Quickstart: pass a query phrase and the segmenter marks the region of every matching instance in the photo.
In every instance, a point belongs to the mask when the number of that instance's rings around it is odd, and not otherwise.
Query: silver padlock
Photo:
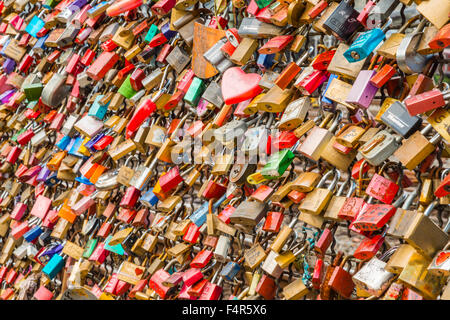
[[[388,130],[383,130],[379,132],[362,146],[359,150],[359,152],[371,165],[376,166],[380,165],[384,161],[390,157],[400,146],[402,139],[400,136],[394,136]]]
[[[203,54],[203,58],[207,61],[214,66],[219,64],[223,59],[226,59],[221,49],[222,46],[227,42],[227,38],[225,37],[218,41],[209,49]]]
[[[41,98],[43,103],[48,106],[53,107],[58,107],[61,103],[67,96],[70,90],[70,87],[66,85],[67,72],[62,70],[62,66],[59,71],[60,72],[55,73],[49,81],[45,86],[42,91]]]
[[[215,106],[215,107],[220,108],[222,107],[224,103],[223,98],[221,93],[221,89],[218,83],[214,81],[212,81],[206,89],[202,96],[203,99],[209,102]]]
[[[372,29],[381,27],[384,23],[391,15],[395,9],[399,4],[399,0],[380,0],[371,11],[368,16],[366,21],[367,29]]]
[[[42,143],[49,141],[48,139],[48,135],[44,129],[43,126],[36,131],[34,136],[32,137],[30,141],[32,146],[34,147],[39,145]]]
[[[213,253],[214,257],[219,263],[223,263],[226,262],[226,259],[228,255],[228,251],[230,247],[231,243],[231,242],[230,238],[224,235],[220,235],[217,244]]]
[[[98,134],[103,128],[103,122],[92,116],[86,115],[75,123],[74,126],[75,130],[76,130],[85,136],[91,137],[91,138]]]

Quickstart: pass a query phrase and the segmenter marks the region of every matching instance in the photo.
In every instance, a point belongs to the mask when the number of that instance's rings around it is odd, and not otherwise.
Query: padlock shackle
[[[439,203],[436,199],[435,201],[431,202],[428,206],[423,213],[425,217],[426,216],[430,216],[431,213],[434,209]]]
[[[398,33],[404,33],[407,28],[415,21],[419,19],[421,15],[419,14],[417,15],[412,17],[402,26],[401,27],[398,31]]]
[[[402,191],[401,195],[392,203],[392,207],[393,205],[396,209],[397,208],[404,203],[404,201],[408,198],[408,194],[404,191]],[[400,188],[399,191],[401,191]],[[414,193],[413,191],[412,193]]]
[[[417,187],[415,190],[408,194],[401,208],[405,210],[408,210],[411,206],[414,200],[417,196],[419,192]]]

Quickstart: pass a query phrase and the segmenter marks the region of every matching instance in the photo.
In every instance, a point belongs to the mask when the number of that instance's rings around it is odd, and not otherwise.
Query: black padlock
[[[359,13],[352,5],[353,0],[342,0],[333,12],[328,18],[323,25],[325,29],[332,33],[334,36],[343,41],[348,41],[355,32],[363,26],[357,19]]]

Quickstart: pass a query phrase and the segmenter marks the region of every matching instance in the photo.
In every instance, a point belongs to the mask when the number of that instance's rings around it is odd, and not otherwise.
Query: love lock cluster
[[[0,300],[147,300],[170,299],[199,300],[315,300],[368,299],[393,300],[450,299],[449,205],[450,201],[450,66],[450,0],[158,0],[154,2],[139,0],[0,0]]]

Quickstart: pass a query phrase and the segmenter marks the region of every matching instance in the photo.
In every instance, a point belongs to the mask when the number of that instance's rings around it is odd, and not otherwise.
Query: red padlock
[[[111,277],[109,279],[104,288],[104,292],[108,293],[113,295],[115,293],[117,284],[119,280],[117,276],[117,273],[113,273]]]
[[[138,91],[143,88],[142,81],[145,77],[146,76],[144,70],[143,70],[139,68],[135,68],[132,73],[129,80],[133,90]]]
[[[208,280],[206,279],[201,279],[201,280],[197,282],[193,285],[190,288],[187,292],[190,296],[199,297],[203,291],[203,290],[208,282]]]
[[[182,276],[184,284],[189,287],[190,287],[195,283],[199,281],[199,280],[203,278],[203,275],[200,269],[198,268],[190,268],[185,271]]]
[[[225,223],[228,224],[230,223],[230,216],[232,215],[236,208],[235,207],[231,205],[228,205],[219,213],[218,218]]]
[[[323,230],[321,235],[317,241],[314,246],[314,251],[321,256],[324,256],[326,251],[334,240],[334,234],[336,226],[337,225],[333,225],[330,227],[328,227]]]
[[[111,252],[104,248],[104,243],[102,242],[98,244],[91,255],[88,260],[93,262],[99,265],[103,263],[109,254]]]
[[[390,204],[393,200],[399,189],[399,185],[383,177],[382,175],[375,173],[365,191],[368,195],[373,197],[378,200],[386,204]]]
[[[445,177],[438,186],[434,192],[435,196],[439,198],[446,196],[449,194],[450,194],[450,174],[447,174]]]
[[[155,35],[148,44],[150,48],[154,48],[160,46],[168,41],[169,40],[165,37],[164,33],[159,33]]]
[[[381,247],[384,242],[384,235],[375,235],[374,237],[370,238],[366,238],[361,241],[358,247],[355,251],[353,255],[356,259],[363,260],[368,260],[375,256],[375,255]]]
[[[328,79],[329,75],[330,74],[326,71],[322,71],[316,70],[309,75],[294,84],[294,86],[300,90],[303,95],[307,95],[308,96],[312,94],[316,89]]]
[[[18,136],[16,142],[23,146],[28,143],[35,134],[33,130],[31,129],[27,129],[26,131],[22,133]]]
[[[14,208],[11,213],[11,219],[15,220],[20,221],[23,217],[28,208],[26,204],[24,203],[18,202],[14,207]]]
[[[49,198],[43,195],[39,195],[36,200],[30,212],[30,215],[35,216],[43,220],[44,219],[52,204],[52,200]]]
[[[131,209],[125,208],[121,208],[117,217],[117,219],[121,221],[127,223],[125,224],[130,224],[133,220],[137,213],[136,211]]]
[[[148,283],[148,279],[140,279],[137,284],[135,284],[128,295],[129,298],[135,298],[136,293],[139,292],[144,292],[145,288],[146,287]]]
[[[386,204],[369,204],[364,207],[352,223],[353,227],[362,231],[375,231],[380,229],[385,226],[385,225],[396,212],[396,207],[392,205]]]
[[[267,213],[267,214],[265,222],[262,228],[263,230],[267,232],[271,232],[275,233],[279,232],[282,222],[284,218],[284,214],[281,212],[271,211]]]
[[[321,0],[313,7],[312,7],[308,13],[308,16],[312,19],[314,19],[316,17],[327,8],[328,4],[329,3],[325,0]]]
[[[166,270],[160,269],[159,268],[152,276],[149,281],[149,287],[155,291],[162,299],[165,299],[168,293],[171,288],[163,285],[163,282],[169,279],[170,275]]]
[[[276,292],[277,286],[274,279],[265,274],[263,274],[260,279],[258,283],[256,288],[256,292],[260,295],[266,300],[272,300],[274,297]]]
[[[161,16],[165,15],[170,12],[170,11],[175,5],[176,4],[176,0],[160,0],[150,8],[155,15],[161,15]]]
[[[322,258],[317,258],[316,261],[312,277],[312,284],[315,289],[320,289],[320,287],[324,278],[325,273],[325,269],[324,262]]]
[[[190,263],[190,267],[193,268],[198,268],[200,269],[205,267],[209,262],[213,256],[213,252],[209,250],[205,249],[201,249],[197,254],[192,260]]]
[[[287,131],[280,131],[274,138],[272,135],[271,144],[271,149],[272,153],[275,151],[293,147],[297,142],[300,138],[297,138],[293,132]]]
[[[101,80],[112,67],[116,64],[119,59],[119,56],[114,52],[102,52],[98,58],[90,65],[86,72],[91,78],[97,81]]]
[[[39,289],[34,293],[33,298],[37,300],[52,300],[53,296],[53,293],[44,286],[42,284]]]
[[[204,198],[208,200],[213,199],[218,199],[225,194],[225,193],[227,189],[226,185],[217,182],[212,180],[209,180],[207,185],[202,195]]]
[[[146,228],[152,223],[154,216],[150,216],[150,220],[149,217],[149,210],[146,208],[142,208],[137,212],[135,217],[134,218],[132,224],[132,226],[137,227],[142,227]]]
[[[340,265],[335,267],[328,283],[331,288],[339,294],[346,298],[349,298],[355,286],[353,281],[350,272],[344,269],[345,264],[348,260],[348,256],[342,260]]]
[[[377,87],[378,88],[380,88],[385,84],[393,77],[396,72],[396,70],[394,66],[387,64],[386,64],[379,70],[377,70],[377,73],[370,79],[370,83]]]
[[[167,173],[159,178],[159,184],[163,192],[167,193],[168,192],[176,188],[180,183],[184,181],[179,171],[179,170],[178,166],[174,166],[176,167],[171,168]]]
[[[351,197],[346,199],[338,214],[338,218],[341,219],[346,220],[353,221],[358,214],[361,210],[365,202],[363,198],[353,197]]]
[[[329,50],[322,53],[321,53],[315,57],[311,65],[316,70],[322,71],[326,71],[330,63],[333,58],[336,51],[337,50]]]
[[[130,209],[134,208],[135,205],[140,196],[141,192],[140,190],[132,186],[128,186],[126,190],[123,197],[121,199],[119,206],[123,208]]]
[[[183,241],[194,244],[196,243],[200,234],[200,229],[195,223],[191,223],[188,228],[183,237]]]
[[[273,54],[278,52],[284,49],[294,38],[294,36],[290,35],[279,35],[281,36],[276,36],[267,41],[262,47],[258,49],[258,53],[263,54]]]

